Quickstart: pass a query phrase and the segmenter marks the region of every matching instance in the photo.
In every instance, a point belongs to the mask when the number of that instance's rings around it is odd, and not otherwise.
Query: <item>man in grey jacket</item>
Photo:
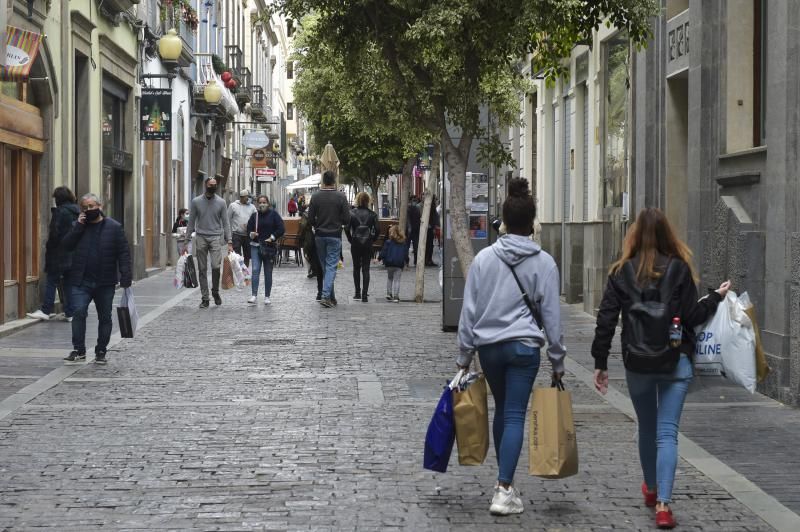
[[[245,264],[249,266],[250,262],[250,239],[247,230],[247,225],[251,216],[256,213],[256,209],[249,199],[250,194],[249,190],[245,189],[240,191],[240,199],[231,203],[228,207],[228,213],[229,221],[232,233],[233,247],[235,252],[241,254],[244,258]]]
[[[198,196],[193,199],[190,206],[190,217],[186,235],[196,234],[194,247],[196,254],[202,298],[199,308],[209,308],[209,296],[207,274],[207,263],[210,252],[212,270],[212,294],[216,305],[222,305],[222,300],[219,294],[220,274],[220,268],[222,260],[222,237],[227,243],[229,252],[233,250],[231,232],[225,200],[216,194],[217,188],[216,178],[210,177],[205,180],[205,193]]]

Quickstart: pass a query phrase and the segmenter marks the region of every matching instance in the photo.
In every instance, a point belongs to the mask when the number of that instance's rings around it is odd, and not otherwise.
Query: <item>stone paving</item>
[[[515,480],[527,509],[521,516],[491,517],[487,509],[496,473],[493,449],[482,467],[459,467],[454,459],[447,474],[435,474],[421,468],[424,432],[443,385],[454,372],[455,334],[442,332],[440,303],[412,304],[414,270],[405,272],[399,305],[382,300],[387,274],[374,266],[372,300],[366,304],[352,301],[352,278],[348,269],[341,271],[337,283],[338,309],[323,309],[313,299],[316,285],[303,268],[284,266],[276,270],[271,306],[245,304],[248,292],[225,291],[222,307],[198,310],[199,292],[175,305],[139,331],[136,339],[119,342],[109,353],[108,367],[86,366],[0,421],[0,531],[48,528],[59,530],[456,530],[647,530],[652,528],[653,512],[642,505],[634,423],[570,373],[564,378],[573,395],[581,464],[579,475],[563,480],[543,480],[527,475],[527,453],[524,449]],[[677,477],[674,508],[682,530],[772,530],[767,524],[700,471],[681,460]],[[564,307],[570,319],[567,345],[580,345],[591,318]],[[426,299],[440,299],[436,269],[428,269]],[[539,383],[546,386],[550,366],[543,363]]]

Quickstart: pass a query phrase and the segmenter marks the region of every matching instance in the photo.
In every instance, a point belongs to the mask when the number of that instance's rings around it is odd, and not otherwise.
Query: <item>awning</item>
[[[303,179],[292,183],[285,188],[288,190],[303,189],[318,188],[321,180],[321,174],[317,173],[307,177]]]
[[[30,74],[31,69],[37,57],[41,40],[41,34],[36,33],[11,26],[6,26],[6,37],[5,58],[4,65],[0,66],[0,81],[26,81]]]

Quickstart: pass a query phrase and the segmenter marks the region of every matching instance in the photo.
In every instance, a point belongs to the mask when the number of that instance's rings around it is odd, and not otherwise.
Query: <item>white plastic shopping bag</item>
[[[244,286],[246,277],[244,272],[242,269],[243,261],[243,257],[234,252],[230,252],[228,256],[230,263],[233,276],[234,283],[238,289]]]
[[[738,297],[735,292],[729,291],[724,300],[720,303],[714,316],[710,321],[697,329],[697,341],[694,359],[696,372],[700,375],[722,375],[753,393],[756,387],[755,336],[751,320],[746,314],[746,302]]]
[[[187,255],[183,254],[178,260],[176,264],[175,275],[173,283],[176,289],[181,289],[184,285],[184,275],[186,264],[187,259]]]

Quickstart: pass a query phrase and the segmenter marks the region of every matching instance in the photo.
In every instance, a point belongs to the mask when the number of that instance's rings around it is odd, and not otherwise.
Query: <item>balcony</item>
[[[220,124],[234,120],[239,110],[236,100],[229,89],[225,88],[224,84],[214,70],[212,62],[212,54],[203,53],[194,54],[196,59],[197,78],[193,90],[193,100],[195,109],[200,113],[207,113],[216,116],[213,118],[216,123]],[[222,98],[218,105],[209,105],[205,100],[204,93],[205,85],[213,79],[222,89]]]
[[[251,89],[252,81],[252,76],[249,68],[243,67],[236,71],[236,77],[239,82],[239,84],[236,90],[236,100],[241,109],[246,104],[252,101]]]
[[[97,9],[100,14],[110,21],[113,26],[119,26],[122,21],[122,13],[126,12],[130,14],[133,7],[139,4],[141,0],[105,0],[97,2]]]
[[[243,61],[243,53],[238,45],[225,45],[226,63],[229,68],[237,72],[244,66]]]
[[[251,88],[252,99],[251,104],[251,117],[256,120],[260,121],[266,119],[266,110],[264,104],[264,89],[259,85],[253,85]]]

